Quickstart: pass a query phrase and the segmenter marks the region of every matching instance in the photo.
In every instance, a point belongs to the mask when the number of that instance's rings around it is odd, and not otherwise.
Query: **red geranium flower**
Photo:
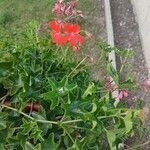
[[[64,30],[69,33],[76,32],[76,33],[79,32],[80,28],[81,27],[77,24],[65,23],[64,26]]]
[[[49,26],[52,30],[57,32],[61,32],[61,30],[63,26],[64,23],[60,22],[62,21],[57,20],[53,20],[49,22]]]
[[[54,43],[59,44],[61,45],[66,43],[67,41],[68,40],[66,35],[62,33],[62,30],[64,23],[58,20],[53,20],[49,22],[49,27],[52,29],[51,34],[52,39]]]
[[[83,36],[79,34],[80,26],[78,24],[64,23],[58,20],[53,20],[49,22],[49,27],[52,29],[51,34],[52,39],[54,43],[62,45],[66,43],[68,40],[71,47],[73,47],[73,49],[76,53],[79,49],[79,44],[82,44],[84,40],[84,37]]]
[[[79,34],[80,26],[77,24],[66,23],[65,25],[64,23],[64,29],[67,33],[68,31],[68,39],[70,43],[70,46],[75,47],[74,49],[76,49],[76,51],[80,48],[76,48],[78,47],[78,43],[82,44],[84,40],[84,37],[83,36]]]
[[[73,47],[73,50],[76,52],[78,52],[79,48],[79,43],[82,44],[84,40],[84,37],[77,33],[72,33],[68,34],[68,40],[71,47]]]
[[[52,31],[51,34],[52,39],[54,43],[61,45],[65,44],[68,40],[68,39],[67,35],[63,34],[60,32]]]

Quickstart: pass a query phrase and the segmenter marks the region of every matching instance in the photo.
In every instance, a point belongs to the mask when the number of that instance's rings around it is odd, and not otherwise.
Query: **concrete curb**
[[[105,13],[106,25],[107,37],[107,41],[110,46],[114,47],[114,34],[113,29],[112,18],[111,13],[110,0],[106,0],[104,1],[105,5]],[[115,52],[113,51],[109,54],[108,58],[109,56],[109,61],[111,61],[114,68],[117,70],[116,59]],[[113,92],[113,97],[117,97],[117,96],[119,92],[119,90],[118,92],[117,90]],[[116,100],[117,103],[116,102],[116,106],[117,104],[119,100]]]

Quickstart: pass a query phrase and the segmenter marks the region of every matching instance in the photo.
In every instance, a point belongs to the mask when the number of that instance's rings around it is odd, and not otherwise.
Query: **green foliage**
[[[13,19],[12,15],[8,12],[4,12],[6,13],[2,13],[0,16],[0,23],[1,25],[5,25],[7,23],[11,22]]]
[[[49,38],[49,35],[41,34],[37,31],[37,22],[32,22],[26,26],[25,32],[21,34],[19,40],[14,40],[0,39],[0,82],[7,91],[8,97],[11,102],[11,107],[1,102],[0,111],[0,149],[33,150],[55,150],[59,149],[76,150],[92,150],[107,149],[116,150],[119,143],[123,142],[126,137],[130,136],[134,128],[134,121],[137,117],[139,110],[125,108],[124,102],[120,102],[115,108],[115,98],[112,97],[112,92],[104,88],[104,85],[102,81],[93,81],[90,77],[88,68],[84,62],[87,58],[78,61],[71,50],[66,46],[59,47],[53,44]],[[112,67],[111,62],[107,62],[107,68],[108,74],[112,77],[119,87],[133,85],[132,79],[129,77],[124,81],[120,81],[120,74]],[[31,110],[28,112],[24,109],[27,102],[31,101],[39,103],[41,107],[40,111]],[[66,52],[70,54],[64,57],[65,48],[69,50]],[[104,48],[110,52],[110,47]]]

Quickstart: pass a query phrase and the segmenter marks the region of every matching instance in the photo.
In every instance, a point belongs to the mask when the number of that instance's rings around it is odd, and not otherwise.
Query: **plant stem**
[[[62,127],[67,135],[68,135],[71,140],[74,145],[75,143],[75,142],[70,134],[65,127]]]
[[[62,124],[65,124],[72,123],[84,121],[81,119],[77,119],[79,120],[71,120],[62,122]]]
[[[123,64],[122,62],[121,68],[119,72],[121,75],[121,73],[124,68],[128,57],[126,56],[124,59]]]
[[[0,103],[1,101],[5,101],[5,100],[9,94],[8,94],[4,95],[4,96],[0,98]]]
[[[61,127],[65,130],[64,131],[69,137],[73,144],[74,146],[75,144],[75,142],[71,135],[64,126]],[[78,150],[81,150],[76,146],[75,148]]]
[[[114,117],[120,117],[122,115],[126,115],[126,113],[122,113],[118,115],[113,115],[105,116],[97,117],[98,119],[102,119]]]
[[[87,55],[75,68],[71,71],[67,77],[70,77],[71,74],[84,62],[87,58]]]
[[[55,121],[42,120],[34,120],[41,123],[44,123],[53,124],[57,125],[59,123]]]
[[[71,120],[62,122],[62,124],[66,124],[78,122],[82,122],[84,120],[80,119],[77,119],[79,120]],[[108,116],[101,116],[97,118],[99,119],[103,119],[113,117],[117,117],[117,115],[112,115]],[[126,113],[122,113],[119,115],[126,115]]]
[[[86,128],[77,126],[65,125],[67,127],[71,127],[77,129],[85,130],[89,130],[89,128]]]
[[[30,116],[25,113],[14,108],[3,104],[0,105],[0,106],[4,108],[6,108],[10,110],[14,111],[30,119],[37,122],[42,123],[53,124],[58,125],[59,122],[46,120],[37,120],[34,118]],[[62,122],[62,124],[65,124],[72,123],[84,121],[81,119],[77,119],[79,120],[71,120]]]
[[[58,124],[58,122],[45,120],[37,120],[34,118],[30,116],[23,112],[19,111],[16,109],[12,107],[10,107],[6,105],[2,105],[4,104],[0,105],[1,107],[6,108],[10,110],[14,111],[30,119],[33,121],[35,121],[41,123],[55,124]]]
[[[66,57],[67,55],[67,53],[69,49],[69,48],[68,46],[65,50],[65,53],[64,53],[62,58],[58,64],[57,63],[57,67],[61,64]],[[62,52],[63,50],[61,46]]]
[[[10,107],[6,105],[2,104],[1,106],[0,104],[1,107],[6,108],[10,110],[12,110],[28,118],[32,120],[36,120],[34,118],[28,115],[23,112],[19,111],[16,109],[12,107]]]
[[[121,110],[126,111],[140,111],[140,109],[136,109],[128,108],[113,108],[115,109],[111,109],[107,110],[108,112],[113,111]]]

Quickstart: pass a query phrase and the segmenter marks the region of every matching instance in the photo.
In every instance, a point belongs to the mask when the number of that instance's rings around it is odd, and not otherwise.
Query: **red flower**
[[[78,24],[64,23],[60,21],[56,20],[53,20],[49,22],[49,27],[52,29],[51,34],[52,39],[54,43],[62,45],[66,43],[68,40],[71,47],[73,47],[73,49],[76,53],[79,49],[79,44],[82,44],[84,40],[84,37],[83,36],[79,34],[80,26]]]
[[[62,34],[62,30],[64,23],[58,20],[53,20],[49,22],[49,27],[52,29],[51,34],[52,39],[54,43],[59,44],[61,45],[66,43],[67,41],[68,40],[66,35],[64,34]]]
[[[77,47],[73,49],[78,49],[77,46],[78,48],[77,44],[79,43],[82,44],[84,40],[84,37],[82,36],[78,33],[80,29],[80,26],[77,24],[66,23],[65,25],[64,23],[64,29],[67,33],[68,31],[68,39],[70,43],[70,46]]]
[[[61,21],[57,20],[53,20],[49,22],[49,26],[52,30],[57,32],[61,32],[62,26],[63,28],[63,23]]]
[[[74,46],[79,42],[81,45],[83,43],[84,39],[84,37],[77,33],[73,33],[71,34],[70,35],[70,39],[69,37],[70,45],[70,46]]]
[[[65,44],[68,40],[68,39],[67,35],[63,34],[60,32],[52,31],[51,34],[52,39],[54,43],[61,45]]]
[[[66,23],[65,25],[64,23],[64,30],[69,33],[75,32],[79,32],[80,28],[81,27],[77,24]]]

